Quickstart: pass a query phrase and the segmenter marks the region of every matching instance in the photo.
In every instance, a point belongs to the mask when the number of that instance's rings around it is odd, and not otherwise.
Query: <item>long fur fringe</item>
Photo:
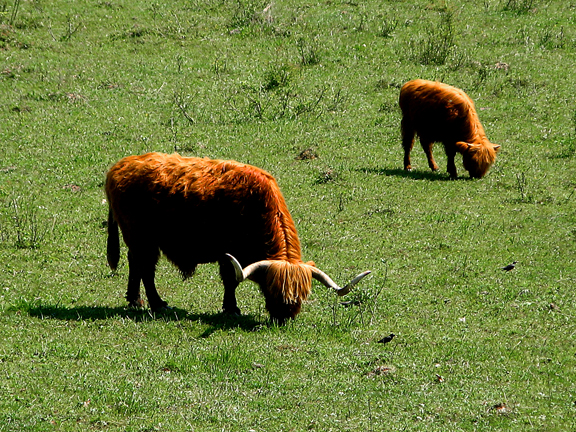
[[[285,261],[274,261],[268,270],[266,277],[266,285],[270,293],[281,293],[284,304],[293,304],[300,303],[308,298],[311,290],[312,277],[312,273],[308,265],[301,263],[292,263]]]
[[[482,145],[478,148],[473,147],[465,149],[462,153],[464,158],[463,161],[465,169],[469,171],[472,176],[480,178],[484,176],[495,161],[497,152],[494,148],[493,144],[486,140],[473,142]]]

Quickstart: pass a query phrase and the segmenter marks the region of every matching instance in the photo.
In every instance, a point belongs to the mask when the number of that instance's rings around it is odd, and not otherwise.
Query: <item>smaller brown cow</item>
[[[429,166],[434,172],[439,169],[433,157],[432,150],[434,142],[442,142],[447,156],[447,170],[452,178],[458,177],[454,159],[457,152],[463,154],[463,166],[473,178],[482,178],[494,162],[500,145],[492,144],[488,139],[478,117],[473,101],[464,91],[443,83],[417,79],[407,82],[402,88],[400,93],[399,104],[403,114],[401,125],[402,133],[402,143],[404,150],[404,168],[410,172],[411,168],[410,153],[413,147],[415,135],[419,136],[421,144],[427,156]]]

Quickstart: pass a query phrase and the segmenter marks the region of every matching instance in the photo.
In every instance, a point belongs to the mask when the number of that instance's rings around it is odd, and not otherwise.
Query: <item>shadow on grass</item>
[[[19,309],[33,317],[43,319],[54,319],[67,321],[104,320],[119,318],[129,319],[135,322],[142,322],[155,320],[172,321],[179,321],[186,320],[193,321],[210,326],[199,337],[206,337],[218,330],[237,328],[247,331],[253,331],[262,327],[263,323],[254,319],[251,315],[241,316],[235,316],[222,313],[191,313],[179,308],[172,308],[164,312],[154,313],[146,309],[132,309],[125,307],[82,306],[74,307],[68,307],[56,305],[40,305],[38,306],[30,306]]]
[[[418,180],[443,181],[454,181],[447,173],[434,172],[430,171],[418,170],[407,171],[403,169],[377,168],[358,168],[354,170],[364,174],[371,174],[402,177],[407,178],[412,178]],[[471,180],[471,177],[463,177],[459,176],[456,180]]]

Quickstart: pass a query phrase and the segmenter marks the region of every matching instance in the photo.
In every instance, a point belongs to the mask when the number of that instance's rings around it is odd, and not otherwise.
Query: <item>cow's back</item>
[[[470,125],[471,117],[476,118],[476,114],[473,103],[467,95],[461,90],[443,83],[423,80],[414,80],[406,83],[401,89],[399,103],[404,119],[410,123],[419,136],[435,141],[446,141],[461,140],[466,141],[471,135]]]
[[[226,252],[237,257],[242,264],[248,264],[255,261],[295,255],[300,258],[300,246],[293,222],[276,182],[272,176],[259,168],[232,161],[215,160],[151,153],[147,155],[126,157],[111,168],[107,176],[106,189],[110,204],[127,243],[149,242],[156,245],[183,271],[194,264],[217,261]]]

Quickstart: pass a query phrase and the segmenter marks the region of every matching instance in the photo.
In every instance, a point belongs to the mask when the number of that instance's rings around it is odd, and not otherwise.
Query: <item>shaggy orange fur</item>
[[[399,104],[403,114],[401,126],[402,130],[402,142],[405,153],[404,160],[404,166],[406,170],[411,170],[410,152],[413,146],[415,134],[419,136],[421,144],[427,156],[429,167],[434,171],[438,170],[438,166],[433,158],[432,149],[434,142],[441,142],[444,146],[448,161],[448,171],[451,177],[457,177],[457,173],[454,158],[456,153],[462,153],[464,167],[469,173],[471,177],[479,178],[483,177],[494,162],[500,146],[494,144],[489,141],[481,124],[472,100],[465,92],[457,88],[442,83],[423,80],[414,80],[406,83],[402,88],[400,93]]]
[[[270,287],[278,287],[278,294],[281,294],[285,303],[294,304],[306,300],[310,292],[310,288],[312,279],[312,273],[309,267],[302,263],[292,263],[285,261],[275,261],[268,270],[266,277],[266,285]]]
[[[158,295],[154,283],[154,270],[161,251],[175,264],[185,277],[190,276],[198,264],[218,261],[225,288],[223,310],[230,313],[239,313],[235,296],[236,282],[230,263],[223,257],[227,253],[232,255],[244,266],[262,260],[273,260],[274,264],[258,282],[266,298],[267,308],[272,318],[281,321],[295,316],[311,290],[311,272],[302,265],[300,244],[295,225],[276,181],[270,174],[256,167],[232,161],[182,157],[176,154],[149,153],[141,156],[132,156],[122,159],[109,170],[106,181],[106,192],[110,205],[108,251],[110,268],[115,269],[119,260],[118,225],[128,248],[129,272],[127,299],[132,306],[142,306],[139,290],[142,279],[151,309],[161,309],[167,305]]]

